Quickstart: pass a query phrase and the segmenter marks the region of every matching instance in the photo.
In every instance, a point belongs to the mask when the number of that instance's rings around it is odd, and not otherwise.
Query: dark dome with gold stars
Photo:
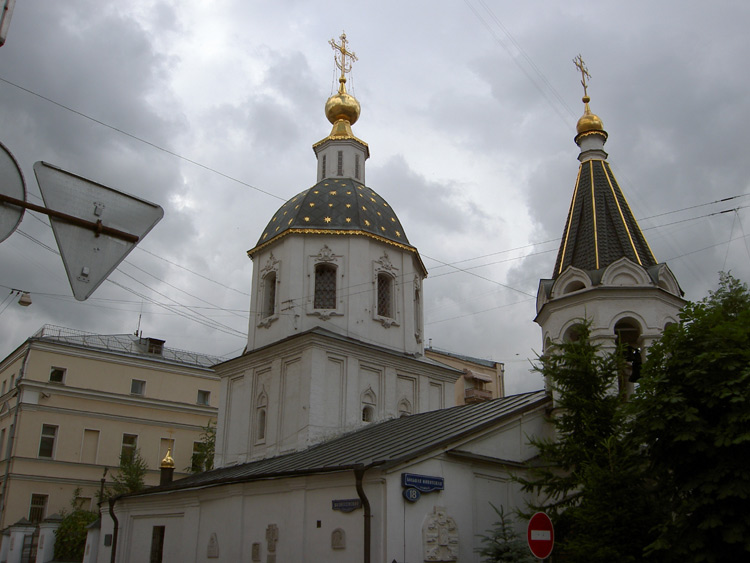
[[[352,179],[344,178],[335,179],[327,178],[292,198],[279,208],[263,232],[255,248],[248,252],[252,254],[281,237],[294,233],[336,235],[357,235],[370,237],[401,248],[416,251],[410,244],[394,211],[386,201],[373,190]]]

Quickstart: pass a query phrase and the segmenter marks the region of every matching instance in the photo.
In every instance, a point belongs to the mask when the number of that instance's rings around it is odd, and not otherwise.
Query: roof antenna
[[[139,316],[137,326],[137,328],[135,332],[135,336],[140,337],[141,331],[140,331],[142,315],[143,307],[143,302],[142,300],[141,307],[141,311],[139,312]]]

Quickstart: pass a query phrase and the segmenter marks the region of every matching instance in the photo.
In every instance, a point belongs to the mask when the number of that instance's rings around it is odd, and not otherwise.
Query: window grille
[[[337,154],[338,161],[337,164],[337,172],[338,176],[342,176],[343,174],[343,151],[338,151]]]
[[[314,305],[315,309],[336,309],[336,267],[328,264],[317,264],[315,270],[315,282]]]
[[[392,305],[393,279],[388,275],[380,272],[377,279],[377,313],[379,316],[391,318],[393,317]]]
[[[325,178],[326,176],[326,156],[325,153],[322,157],[321,172],[321,180]]]
[[[41,522],[45,517],[46,508],[48,497],[48,495],[40,494],[32,494],[29,511],[29,520],[35,524]]]
[[[359,155],[355,155],[355,178],[358,179],[360,178],[360,157]]]

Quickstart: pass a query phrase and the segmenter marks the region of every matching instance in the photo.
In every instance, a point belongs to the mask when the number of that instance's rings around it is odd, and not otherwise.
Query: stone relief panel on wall
[[[428,515],[423,525],[423,535],[424,557],[424,562],[446,562],[458,560],[459,546],[459,539],[457,526],[454,519],[448,516],[444,507],[435,506],[432,513]]]

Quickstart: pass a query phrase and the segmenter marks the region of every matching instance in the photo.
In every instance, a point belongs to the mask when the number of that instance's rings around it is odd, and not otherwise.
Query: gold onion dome
[[[334,124],[338,121],[343,120],[352,125],[358,120],[361,109],[359,102],[352,96],[346,92],[345,84],[346,78],[339,78],[340,84],[339,89],[337,93],[329,97],[325,105],[325,114],[330,123]]]
[[[582,100],[585,105],[584,115],[579,119],[576,126],[578,135],[585,133],[597,131],[602,132],[604,131],[602,121],[599,117],[591,112],[589,105],[590,98],[588,96],[584,96]]]
[[[174,468],[175,466],[174,461],[171,455],[171,448],[168,448],[167,452],[163,460],[161,461],[160,468]]]

